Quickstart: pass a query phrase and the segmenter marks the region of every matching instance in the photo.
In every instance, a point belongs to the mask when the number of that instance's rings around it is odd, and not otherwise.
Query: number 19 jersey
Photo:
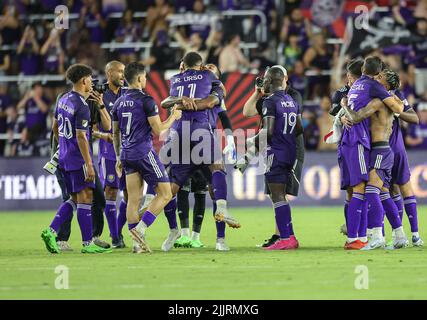
[[[297,122],[298,106],[294,100],[284,91],[280,90],[271,95],[263,101],[262,112],[263,118],[268,117],[274,117],[275,121],[274,134],[269,143],[268,142],[267,154],[274,153],[276,158],[281,162],[292,164],[294,163],[296,156],[296,128]]]
[[[55,112],[55,118],[58,122],[59,142],[59,167],[64,169],[66,171],[73,171],[82,168],[84,161],[78,145],[77,139],[76,130],[85,130],[87,139],[89,140],[90,111],[88,105],[80,94],[74,91],[70,91],[62,96],[58,101]],[[89,151],[92,159],[92,152],[90,147]]]

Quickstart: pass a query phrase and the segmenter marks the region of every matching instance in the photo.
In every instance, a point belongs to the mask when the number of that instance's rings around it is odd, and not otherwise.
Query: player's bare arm
[[[104,140],[110,143],[114,142],[113,141],[112,134],[107,132],[100,132],[98,127],[95,123],[93,126],[93,132],[92,134],[95,138]]]
[[[54,138],[57,143],[59,140],[58,122],[57,121],[54,117],[52,125],[52,129],[54,134]]]
[[[90,95],[90,96],[89,100],[93,101],[98,104],[99,108],[100,115],[101,121],[101,125],[104,130],[107,131],[111,130],[111,118],[107,110],[104,105],[103,100],[103,96],[102,94],[95,91],[92,91]]]
[[[171,127],[175,120],[179,120],[181,118],[182,112],[183,111],[179,110],[175,107],[176,108],[173,108],[171,113],[167,120],[166,119],[163,123],[161,120],[159,115],[148,117],[147,119],[153,131],[156,135],[160,135]]]
[[[396,95],[394,95],[390,97],[383,100],[383,102],[392,112],[400,114],[404,109],[404,105],[403,101],[399,99]]]
[[[383,101],[382,103],[380,99],[374,99],[369,102],[367,106],[363,108],[356,112],[350,109],[347,104],[342,101],[342,105],[350,121],[355,124],[359,123],[364,120],[368,118],[376,112],[382,107],[383,107]]]
[[[409,109],[401,113],[400,112],[399,118],[408,123],[417,124],[418,126],[419,122],[419,118],[417,114],[412,108]]]
[[[87,176],[86,181],[92,181],[92,183],[95,179],[95,173],[90,155],[89,147],[89,143],[86,136],[86,130],[81,130],[77,129],[76,131],[77,139],[78,146],[83,158],[84,159],[87,170]]]
[[[257,101],[265,95],[264,92],[263,88],[260,88],[256,87],[256,89],[251,96],[246,102],[244,105],[243,110],[243,115],[246,117],[253,117],[258,115],[258,113],[256,109],[256,105]]]

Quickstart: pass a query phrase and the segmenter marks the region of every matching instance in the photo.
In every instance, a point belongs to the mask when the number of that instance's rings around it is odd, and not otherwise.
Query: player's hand
[[[116,166],[115,167],[117,176],[119,177],[117,178],[121,178],[122,176],[122,170],[123,170],[121,161],[118,158],[116,164]]]
[[[343,97],[340,102],[341,107],[343,107],[343,108],[348,106],[348,101],[347,97]]]
[[[178,120],[180,119],[182,115],[182,111],[177,108],[177,105],[175,105],[172,110],[171,113],[171,115],[175,118],[173,119]]]
[[[353,125],[353,124],[344,114],[340,119],[341,122],[345,128],[350,129]]]
[[[89,100],[96,102],[99,106],[103,105],[103,94],[100,93],[96,91],[92,90],[89,96],[90,97]]]
[[[237,160],[237,155],[236,148],[233,136],[227,136],[227,144],[223,150],[223,154],[228,156],[227,158],[229,163],[231,164],[235,164]]]
[[[182,99],[182,104],[184,108],[184,110],[190,110],[195,111],[197,110],[197,106],[195,101],[194,99],[183,96]]]
[[[95,171],[93,165],[91,164],[87,165],[86,163],[86,175],[85,182],[94,182],[95,180]]]

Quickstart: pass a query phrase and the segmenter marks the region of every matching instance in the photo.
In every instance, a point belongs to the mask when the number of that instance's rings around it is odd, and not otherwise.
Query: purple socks
[[[289,239],[290,235],[289,226],[291,219],[291,212],[289,204],[285,201],[280,201],[273,204],[275,213],[276,224],[279,230],[281,240],[282,239]]]
[[[368,215],[368,202],[365,200],[362,205],[361,217],[358,232],[358,237],[361,238],[366,237],[367,233]]]
[[[126,215],[127,203],[122,199],[119,206],[119,213],[117,219],[117,233],[120,234],[122,233],[123,226],[125,225],[127,220]]]
[[[418,232],[418,223],[417,208],[417,204],[415,196],[412,196],[404,198],[404,204],[405,210],[409,220],[411,228],[411,232]]]
[[[50,228],[57,232],[64,221],[69,221],[73,214],[73,210],[76,210],[76,205],[72,199],[69,199],[61,204],[50,226]]]
[[[347,235],[349,239],[355,239],[358,237],[358,233],[360,224],[362,211],[362,207],[364,202],[364,195],[353,191],[352,197],[349,203],[347,218]]]
[[[227,192],[226,175],[224,171],[214,171],[212,174],[212,186],[214,194],[215,200],[226,200],[227,198]]]
[[[177,207],[176,201],[176,197],[173,197],[171,201],[164,207],[164,212],[168,221],[169,227],[171,229],[177,229],[176,210],[176,205]]]
[[[403,220],[403,209],[404,207],[403,200],[400,194],[398,194],[392,197],[392,198],[398,210],[399,216],[402,222]]]
[[[110,232],[110,236],[111,236],[113,240],[117,240],[118,238],[117,219],[116,204],[117,203],[113,200],[106,200],[105,214],[106,216]]]
[[[92,229],[91,204],[77,204],[77,215],[78,221],[81,231],[82,237],[82,241],[85,243],[90,242],[92,239]]]
[[[217,239],[220,238],[225,238],[225,231],[226,225],[224,221],[220,222],[216,221]],[[217,208],[216,203],[217,202],[213,201],[213,215],[215,215],[216,209]]]
[[[156,215],[155,215],[148,210],[143,214],[141,221],[142,220],[148,228],[151,224],[156,220]],[[175,222],[176,224],[176,221]]]
[[[370,207],[369,209],[368,224],[371,228],[380,228],[383,226],[383,222],[384,210],[381,202],[380,195],[380,189],[377,187],[371,185],[367,185],[366,190],[365,196],[368,203]]]
[[[391,198],[389,193],[383,192],[380,195],[380,197],[386,216],[390,223],[392,227],[392,229],[396,229],[402,226],[401,218],[400,220],[398,209],[395,204],[395,203]]]

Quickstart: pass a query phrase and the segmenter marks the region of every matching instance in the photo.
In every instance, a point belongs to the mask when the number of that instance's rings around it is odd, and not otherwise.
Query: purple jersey
[[[390,146],[392,149],[394,153],[395,153],[407,150],[405,148],[403,136],[401,128],[399,122],[398,118],[395,118],[393,123],[392,132],[390,138]],[[403,93],[398,90],[395,91],[396,96],[404,102],[404,112],[408,111],[411,108],[408,102],[404,96]]]
[[[27,128],[31,128],[35,126],[35,125],[39,125],[43,128],[46,128],[46,124],[47,116],[48,112],[42,112],[37,105],[37,104],[33,98],[32,98],[27,101],[27,102],[25,106],[26,120],[26,126]],[[42,97],[43,102],[49,105],[49,101],[44,97]]]
[[[372,78],[362,74],[362,77],[356,80],[348,92],[348,106],[356,112],[361,109],[367,106],[372,99],[377,98],[381,100],[391,97],[390,93],[377,81]],[[342,137],[342,144],[354,146],[360,143],[366,148],[370,149],[370,119],[368,118],[359,123],[354,125],[349,129],[344,129]]]
[[[218,115],[222,112],[226,111],[226,107],[223,99],[222,102],[222,103],[217,105],[213,108],[208,110],[209,120],[210,125],[212,129],[216,129],[217,127]]]
[[[112,115],[113,121],[118,121],[121,134],[122,152],[121,150],[120,160],[136,160],[143,159],[149,151],[153,149],[152,138],[152,130],[148,120],[149,117],[158,115],[158,108],[153,98],[142,91],[137,89],[128,89],[122,96],[117,99],[113,106]]]
[[[59,166],[67,171],[74,171],[82,168],[84,161],[83,157],[78,146],[76,130],[85,130],[87,139],[89,139],[90,111],[88,105],[80,94],[74,91],[70,91],[62,96],[58,101],[55,112],[55,118],[58,122],[59,142]],[[90,147],[89,150],[92,159],[92,152]]]
[[[113,144],[106,141],[100,138],[99,143],[99,158],[104,158],[108,160],[116,160],[116,157]],[[103,93],[103,102],[109,114],[112,112],[113,106],[115,102],[121,95],[122,90],[120,88],[117,94],[117,96],[112,90],[108,89]],[[105,132],[112,133],[112,130],[108,131],[103,129],[101,124],[98,124],[99,132]]]
[[[296,102],[284,91],[280,90],[271,95],[264,100],[262,110],[263,117],[271,117],[275,118],[274,134],[269,143],[268,142],[267,154],[274,153],[276,158],[283,162],[294,164],[296,156],[296,129],[298,114],[298,107]]]
[[[208,97],[211,93],[213,87],[219,87],[220,82],[211,71],[205,70],[197,70],[189,69],[182,73],[173,76],[170,81],[170,96],[177,97],[185,96],[191,98],[196,98],[203,99]],[[208,110],[196,111],[187,111],[183,110],[181,121],[189,120],[208,123],[209,121]],[[221,95],[218,90],[212,93],[214,94]],[[222,100],[222,96],[219,96],[220,100]]]

